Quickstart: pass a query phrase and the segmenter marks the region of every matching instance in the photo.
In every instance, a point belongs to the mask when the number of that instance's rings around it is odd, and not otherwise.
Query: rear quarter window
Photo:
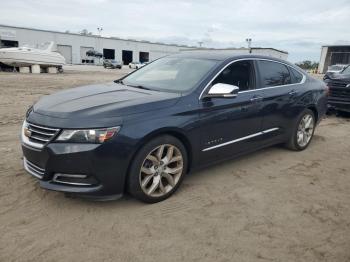
[[[277,62],[267,61],[259,61],[259,66],[260,76],[262,81],[263,87],[270,87],[282,85],[291,84],[292,82],[290,73],[287,67],[287,66]]]
[[[293,84],[300,83],[302,81],[303,77],[303,75],[299,72],[293,68],[291,67],[289,67],[291,74],[291,80]]]

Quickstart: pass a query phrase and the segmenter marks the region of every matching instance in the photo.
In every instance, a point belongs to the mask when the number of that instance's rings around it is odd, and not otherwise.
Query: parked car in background
[[[145,65],[146,65],[145,63],[137,62],[133,62],[129,63],[129,68],[134,69],[138,69],[144,66]]]
[[[327,73],[339,73],[345,69],[348,65],[349,64],[335,64],[337,65],[332,65],[328,67]]]
[[[86,53],[86,56],[93,57],[102,58],[103,56],[103,54],[95,50],[91,49],[92,50],[88,50]]]
[[[343,111],[350,112],[350,66],[347,66],[343,71],[337,74],[333,74],[328,76],[325,80],[326,83],[329,88],[329,96],[328,101],[329,107],[338,111]]]
[[[104,59],[103,64],[104,68],[108,68],[117,69],[115,68],[121,69],[122,67],[122,63],[116,60],[108,59]]]
[[[326,73],[323,78],[324,80],[328,79],[333,78],[334,75],[341,73],[344,69],[348,67],[350,65],[344,64],[337,64],[339,65],[335,65],[328,67],[328,71]]]
[[[113,83],[92,85],[63,91],[42,98],[28,110],[21,132],[24,166],[28,173],[37,178],[43,188],[86,197],[116,199],[126,192],[143,201],[153,203],[166,199],[175,192],[180,185],[186,173],[213,163],[254,151],[269,146],[282,143],[292,150],[299,151],[306,149],[311,142],[316,126],[325,115],[327,103],[327,87],[322,81],[312,78],[293,64],[275,58],[252,55],[233,56],[217,52],[197,52],[169,56],[156,60],[147,66],[135,71]]]

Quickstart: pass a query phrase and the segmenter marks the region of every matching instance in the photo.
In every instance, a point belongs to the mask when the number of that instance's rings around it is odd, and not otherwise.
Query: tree
[[[84,29],[78,33],[82,34],[80,35],[92,35],[92,32],[90,32],[86,29]]]
[[[307,60],[300,62],[296,63],[296,65],[305,70],[308,70],[317,69],[319,64],[317,62],[313,62],[309,60]]]

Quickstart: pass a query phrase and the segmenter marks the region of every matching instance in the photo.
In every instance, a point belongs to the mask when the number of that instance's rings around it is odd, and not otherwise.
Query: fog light
[[[70,185],[79,186],[90,186],[98,183],[94,177],[82,174],[71,174],[55,173],[52,180],[53,182],[58,183]]]

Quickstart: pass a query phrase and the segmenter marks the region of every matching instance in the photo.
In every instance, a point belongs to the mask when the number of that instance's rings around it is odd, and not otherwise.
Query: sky
[[[288,61],[296,62],[306,60],[319,61],[321,45],[340,44],[350,44],[350,0],[295,0],[291,1],[275,0],[179,0],[174,1],[170,0],[61,0],[57,1],[43,0],[0,0],[0,24],[63,31],[78,32],[85,29],[97,35],[97,27],[103,27],[102,36],[109,36],[198,46],[198,42],[203,42],[203,47],[219,48],[240,47],[247,46],[245,39],[252,38],[252,47],[271,47],[287,51],[289,55]]]

